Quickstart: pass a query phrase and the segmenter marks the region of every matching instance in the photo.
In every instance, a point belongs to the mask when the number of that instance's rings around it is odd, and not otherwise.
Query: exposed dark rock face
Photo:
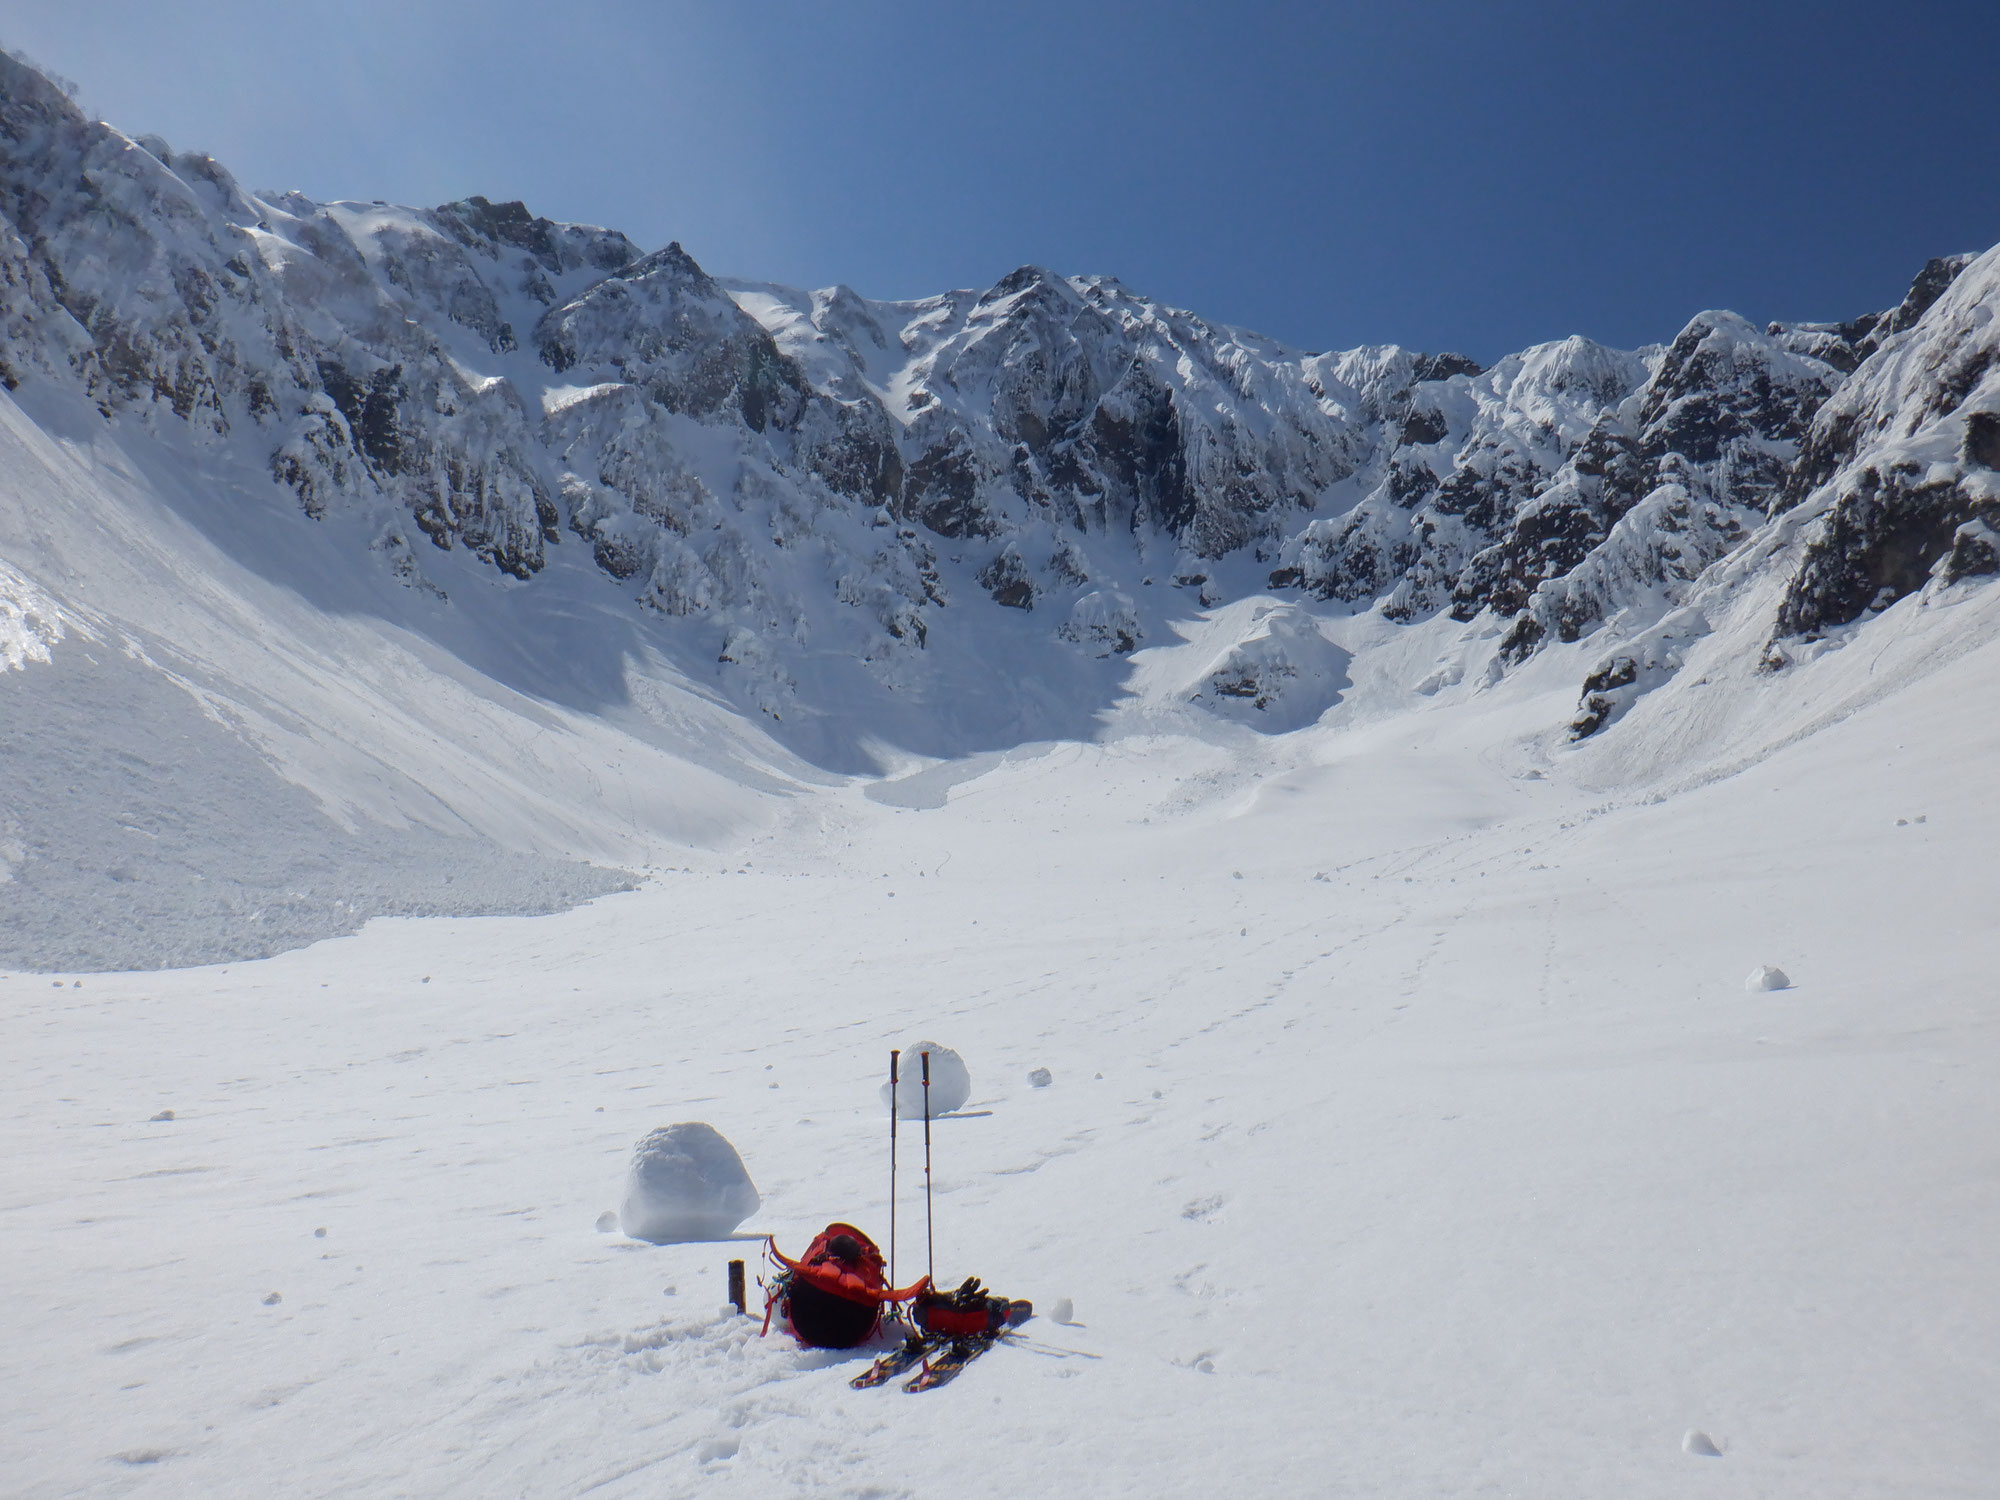
[[[1863,348],[1863,353],[1872,353],[1888,337],[1914,327],[1948,290],[1956,278],[1977,258],[1969,253],[1931,259],[1917,275],[1902,303],[1882,316],[1862,333],[1869,342]]]
[[[942,537],[955,538],[989,535],[997,529],[995,516],[980,500],[981,473],[969,446],[961,439],[945,439],[927,448],[909,464],[902,512]]]
[[[1520,615],[1542,583],[1571,572],[1603,541],[1611,526],[1633,506],[1643,489],[1643,467],[1636,444],[1613,417],[1600,418],[1573,455],[1565,473],[1522,505],[1499,542],[1474,555],[1454,585],[1452,614],[1468,621],[1485,608],[1503,615]],[[1576,621],[1563,628],[1573,631]]]
[[[495,205],[476,195],[461,201],[434,209],[431,222],[465,247],[497,259],[508,250],[524,251],[524,266],[530,262],[548,276],[559,277],[584,268],[607,274],[640,259],[641,252],[622,234],[589,226],[565,225],[532,215],[519,200]]]
[[[1787,501],[1823,504],[1781,605],[1774,635],[1813,638],[1854,622],[1936,582],[1939,587],[1993,572],[1990,534],[2000,503],[2000,329],[1993,314],[2000,297],[2000,271],[1992,252],[1982,258],[1952,257],[1930,261],[1903,303],[1875,325],[1874,352],[1819,414],[1784,493]]]
[[[2000,530],[1994,526],[1994,509],[1989,507],[1985,516],[1963,523],[1955,529],[1951,547],[1938,573],[1941,582],[1948,585],[1970,578],[2000,573]]]
[[[1416,382],[1443,380],[1455,375],[1474,377],[1484,373],[1483,367],[1469,357],[1456,353],[1416,355],[1411,378]]]
[[[1641,456],[1657,470],[1669,454],[1677,454],[1690,466],[1716,466],[1717,484],[1761,498],[1771,492],[1787,468],[1787,449],[1796,445],[1817,409],[1838,382],[1837,374],[1822,361],[1795,353],[1758,332],[1732,313],[1704,313],[1695,318],[1671,344],[1643,393],[1639,413]]]
[[[1927,481],[1912,467],[1894,466],[1885,473],[1872,467],[1859,474],[1827,513],[1780,608],[1776,634],[1811,637],[1881,609],[1924,587],[1937,569],[1944,583],[1991,571],[1990,524],[2000,520],[2000,497],[1975,497],[1950,481]]]
[[[1965,434],[1961,452],[1962,462],[1966,465],[1991,471],[2000,469],[2000,412],[1988,411],[1967,412]]]
[[[1032,578],[1018,550],[1010,543],[979,572],[978,581],[1000,606],[1032,611],[1037,593]]]
[[[1639,665],[1631,655],[1621,655],[1592,672],[1584,681],[1582,705],[1569,727],[1572,739],[1586,738],[1603,728],[1618,705],[1617,690],[1635,685],[1639,677]]]

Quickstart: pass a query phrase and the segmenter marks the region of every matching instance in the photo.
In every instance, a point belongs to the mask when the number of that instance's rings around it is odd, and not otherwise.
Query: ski
[[[904,1391],[915,1392],[934,1389],[951,1381],[973,1360],[991,1348],[998,1340],[997,1334],[954,1339],[937,1354],[925,1360],[924,1369],[903,1384]]]
[[[849,1380],[853,1389],[865,1389],[883,1385],[921,1363],[925,1367],[903,1385],[906,1391],[926,1390],[945,1383],[1010,1330],[1032,1317],[1032,1304],[1022,1299],[1004,1304],[993,1298],[989,1304],[991,1312],[999,1314],[990,1333],[953,1337],[949,1334],[910,1332],[900,1344],[877,1358],[870,1368]]]
[[[903,1389],[912,1392],[933,1389],[954,1379],[971,1361],[991,1348],[1011,1331],[1032,1317],[1032,1303],[1018,1299],[1002,1306],[995,1298],[991,1305],[1000,1315],[999,1321],[990,1333],[963,1336],[948,1341],[932,1339],[934,1350],[919,1373],[904,1383]]]
[[[916,1365],[936,1346],[937,1342],[911,1334],[902,1344],[879,1357],[870,1368],[850,1381],[851,1388],[864,1389],[885,1384]]]

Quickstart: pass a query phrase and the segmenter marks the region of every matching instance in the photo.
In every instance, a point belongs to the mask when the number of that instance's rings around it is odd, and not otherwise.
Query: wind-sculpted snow
[[[245,192],[213,159],[87,121],[58,87],[10,57],[0,74],[0,383],[69,388],[104,414],[269,475],[311,520],[360,516],[389,577],[450,608],[425,549],[463,549],[514,580],[536,580],[557,546],[579,544],[675,658],[796,741],[805,720],[876,713],[906,725],[956,697],[973,712],[931,749],[1055,733],[1045,675],[1090,682],[1099,707],[1114,700],[1120,660],[1204,611],[1263,591],[1294,591],[1323,612],[1372,609],[1394,622],[1491,620],[1504,670],[1557,642],[1630,640],[1691,600],[1704,573],[1793,505],[1825,511],[1816,531],[1768,560],[1792,573],[1771,636],[1819,636],[1935,579],[1941,587],[2000,567],[1991,511],[2000,404],[1990,393],[1992,258],[1932,261],[1897,308],[1842,323],[1754,326],[1732,312],[1702,312],[1667,345],[1620,352],[1574,336],[1479,365],[1387,345],[1314,355],[1153,302],[1112,280],[1022,267],[991,288],[904,302],[714,279],[678,243],[649,254],[614,230],[556,223],[481,196],[427,210]],[[858,763],[863,733],[845,729],[811,751]],[[967,699],[963,679],[975,661],[1003,664]]]

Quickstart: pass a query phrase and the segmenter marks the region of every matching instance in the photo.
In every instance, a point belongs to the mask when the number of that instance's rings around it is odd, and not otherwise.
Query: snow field
[[[1280,766],[1237,748],[1161,736],[1000,760],[926,810],[833,793],[733,857],[555,917],[373,922],[357,936],[223,970],[0,981],[14,1086],[1,1137],[17,1302],[0,1360],[0,1462],[27,1495],[300,1492],[953,1495],[1251,1493],[1604,1496],[1980,1494],[2000,1452],[1982,1407],[2000,1339],[1984,1253],[2000,1226],[1986,894],[2000,802],[1962,768],[1996,748],[1959,704],[2000,677],[1994,649],[1730,777],[1660,801],[1608,802],[1481,757],[1466,715],[1365,723]],[[1074,1327],[1039,1318],[944,1393],[850,1392],[857,1357],[807,1353],[719,1310],[730,1243],[649,1246],[594,1231],[639,1135],[673,1120],[707,1119],[739,1149],[764,1205],[744,1227],[795,1247],[838,1216],[886,1241],[886,1130],[876,1098],[888,1047],[935,1025],[977,1065],[969,1114],[935,1124],[938,1275],[1077,1310]],[[923,1253],[914,1127],[905,1132],[899,1276]],[[1805,980],[1748,1001],[1739,976],[1778,954]]]
[[[307,790],[283,777],[228,714],[228,699],[206,700],[118,644],[64,640],[44,664],[0,677],[0,758],[9,782],[0,806],[0,877],[7,899],[0,962],[50,968],[138,969],[260,956],[358,928],[375,914],[452,915],[555,910],[632,883],[622,872],[497,848],[484,840],[423,827],[339,826]]]
[[[239,199],[225,177],[72,120],[95,186],[215,270],[195,206],[248,219],[278,295],[336,345],[439,364],[404,412],[513,497],[492,518],[547,565],[528,585],[413,530],[408,499],[347,474],[312,381],[283,456],[320,464],[315,520],[272,478],[272,432],[126,404],[110,417],[53,371],[83,335],[48,317],[0,428],[0,1192],[9,1297],[0,1341],[0,1469],[10,1494],[1102,1494],[1987,1496],[1996,1466],[1995,1138],[1992,910],[2000,589],[1942,580],[1761,666],[1813,533],[1809,504],[1733,545],[1728,517],[1673,481],[1640,500],[1559,593],[1602,628],[1507,668],[1494,619],[1411,623],[1263,593],[1273,559],[1247,547],[1221,563],[1007,522],[1003,548],[930,542],[786,476],[807,453],[722,421],[651,411],[612,354],[649,324],[589,298],[565,324],[592,356],[555,383],[524,333],[635,246],[579,228],[554,289],[480,272],[408,210]],[[736,284],[732,293],[827,385],[877,395],[897,425],[950,401],[1001,457],[995,400],[1046,404],[1037,351],[1178,351],[1176,418],[1204,426],[1209,476],[1320,507],[1275,559],[1338,583],[1415,526],[1427,555],[1384,601],[1421,618],[1482,538],[1458,518],[1375,491],[1393,454],[1439,462],[1381,424],[1414,367],[1390,347],[1303,360],[1092,281],[1037,277],[898,306]],[[935,1106],[938,1274],[1033,1298],[1046,1316],[934,1398],[846,1389],[860,1355],[808,1354],[722,1309],[723,1263],[769,1229],[795,1250],[836,1216],[887,1239],[882,1053],[923,1035],[947,1036],[973,1066]],[[1989,494],[1986,369],[1990,258],[1833,400],[1900,437],[1850,457]],[[1443,442],[1503,440],[1552,475],[1608,399],[1670,364],[1569,339],[1427,387]],[[1675,386],[1693,404],[1832,377],[1731,314],[1689,325],[1750,382]],[[541,463],[571,517],[636,565],[629,589],[525,503]],[[738,309],[674,251],[651,288],[735,338]],[[243,358],[213,365],[234,403],[280,326],[254,298],[230,316]],[[899,1279],[922,1255],[917,1124],[905,1124]],[[1617,662],[1599,736],[1566,742],[1580,682]],[[1049,334],[1088,302],[1144,329],[1139,341]],[[352,236],[378,283],[332,274],[306,222]],[[101,214],[62,224],[85,292],[101,281]],[[983,576],[1012,555],[1037,609],[985,609]],[[191,347],[147,314],[156,378]],[[1580,471],[1544,490],[1593,525]],[[1862,552],[1899,540],[1862,515]]]

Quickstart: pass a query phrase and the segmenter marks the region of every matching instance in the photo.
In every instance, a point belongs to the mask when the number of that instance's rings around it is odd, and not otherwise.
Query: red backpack
[[[764,1328],[768,1332],[773,1312],[781,1308],[794,1335],[808,1347],[850,1348],[872,1339],[879,1327],[884,1304],[907,1302],[929,1289],[928,1276],[902,1291],[888,1287],[883,1253],[866,1234],[848,1223],[832,1223],[814,1239],[803,1257],[795,1260],[778,1251],[774,1237],[768,1241],[769,1254],[781,1269],[768,1285]]]

